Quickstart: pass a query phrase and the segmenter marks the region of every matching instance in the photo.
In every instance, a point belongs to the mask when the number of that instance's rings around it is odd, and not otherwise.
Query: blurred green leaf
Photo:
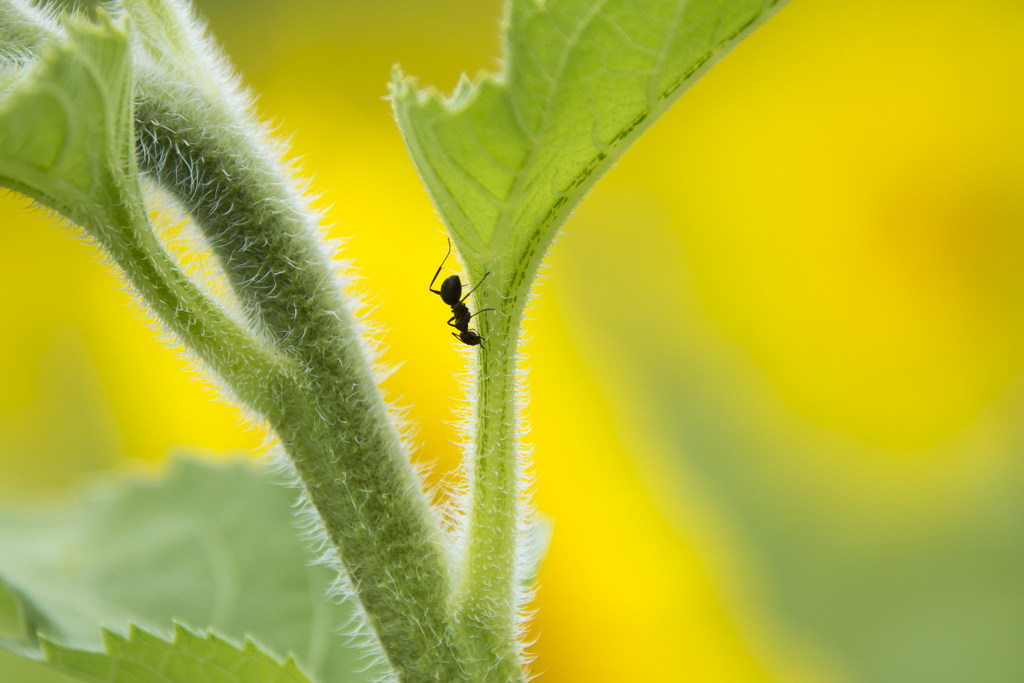
[[[309,679],[297,668],[292,659],[280,663],[248,639],[242,648],[212,634],[198,635],[177,624],[172,642],[132,626],[127,639],[109,631],[103,631],[104,652],[73,649],[43,640],[43,648],[47,662],[59,669],[75,674],[83,680],[104,683],[120,683],[125,680],[134,683],[192,683],[196,681],[211,683],[309,683]]]
[[[433,90],[417,91],[415,81],[396,71],[391,88],[394,109],[412,159],[442,217],[472,270],[501,258],[505,267],[501,275],[513,291],[532,280],[532,274],[564,219],[593,184],[656,119],[709,68],[785,3],[779,0],[511,0],[506,33],[507,56],[505,70],[497,76],[486,75],[473,85],[465,76],[450,99]]]
[[[0,648],[0,680],[13,683],[78,683],[82,680],[54,670],[47,664],[15,654]]]
[[[710,323],[693,287],[693,277],[676,241],[646,228],[643,240],[621,240],[621,231],[631,218],[617,215],[614,230],[576,233],[579,263],[562,263],[573,297],[565,309],[582,311],[588,331],[609,356],[594,364],[616,383],[613,395],[635,401],[628,407],[675,457],[658,476],[657,489],[673,485],[676,497],[692,501],[694,492],[707,493],[732,535],[751,586],[731,586],[734,613],[750,638],[768,637],[769,647],[788,639],[834,668],[839,680],[867,683],[904,683],[908,681],[1012,683],[1024,680],[1024,416],[1024,387],[1018,385],[971,430],[927,452],[916,453],[912,477],[886,452],[819,428],[790,411],[742,350]],[[634,264],[628,289],[609,276],[622,263]],[[978,462],[999,463],[997,473],[981,475],[972,467]],[[764,634],[759,607],[769,618],[770,637]],[[635,297],[635,292],[658,291],[658,297]]]
[[[24,76],[13,83],[0,102],[0,184],[28,195],[83,227],[98,225],[112,211],[124,210],[112,205],[118,194],[111,190],[134,176],[134,146],[131,110],[131,56],[125,31],[103,14],[99,25],[80,20],[67,21],[68,40],[46,45],[38,62],[28,67]]]
[[[22,639],[25,635],[25,616],[20,600],[4,583],[0,581],[0,638],[9,639]]]
[[[73,507],[43,512],[0,512],[0,573],[17,594],[28,597],[39,614],[40,633],[47,638],[76,648],[100,649],[102,627],[124,633],[130,622],[157,633],[170,631],[172,619],[197,628],[209,628],[240,641],[249,635],[278,655],[293,654],[303,669],[325,683],[374,680],[381,670],[352,673],[365,667],[365,654],[340,633],[351,631],[357,610],[349,600],[338,604],[326,596],[338,573],[319,563],[296,531],[292,507],[297,491],[271,482],[264,470],[238,461],[224,467],[185,459],[177,461],[166,480],[155,482],[132,481],[90,493]]]
[[[25,596],[8,584],[0,576],[0,647],[16,653],[30,653],[38,648],[37,632],[53,627]]]

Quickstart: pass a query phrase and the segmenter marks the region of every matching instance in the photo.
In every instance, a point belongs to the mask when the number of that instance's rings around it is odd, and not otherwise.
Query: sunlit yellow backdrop
[[[782,646],[773,654],[724,597],[733,576],[728,529],[677,521],[700,512],[673,510],[651,452],[664,446],[645,430],[628,382],[617,376],[622,345],[605,345],[579,308],[587,289],[579,287],[587,262],[576,234],[633,245],[604,277],[630,288],[630,272],[646,272],[645,240],[678,243],[689,264],[685,277],[708,321],[737,347],[790,411],[810,424],[856,442],[890,463],[927,468],[930,450],[969,426],[1021,376],[1024,354],[1024,5],[1010,0],[795,1],[716,67],[599,182],[553,250],[530,324],[532,442],[536,444],[537,504],[555,519],[554,539],[536,604],[537,670],[549,681],[833,681],[842,677],[825,656]],[[458,404],[460,359],[444,325],[444,307],[425,288],[446,244],[443,232],[404,150],[383,95],[392,62],[447,90],[466,72],[498,65],[500,0],[377,0],[371,3],[328,0],[203,0],[198,4],[259,99],[259,107],[292,141],[359,269],[377,321],[387,327],[388,360],[405,362],[386,386],[419,424],[420,458],[446,473],[457,464],[453,410]],[[157,461],[182,444],[215,451],[254,449],[260,440],[140,324],[128,298],[85,246],[10,196],[0,201],[0,488],[10,500],[80,482],[94,472]],[[633,291],[654,312],[662,291]]]

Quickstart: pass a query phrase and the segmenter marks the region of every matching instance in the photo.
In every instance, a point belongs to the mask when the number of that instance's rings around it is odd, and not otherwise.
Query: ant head
[[[458,275],[451,275],[444,280],[440,288],[440,295],[445,304],[452,306],[459,302],[461,298],[462,288],[461,280]]]
[[[459,338],[464,344],[472,346],[479,345],[483,341],[476,331],[470,329],[460,332]]]

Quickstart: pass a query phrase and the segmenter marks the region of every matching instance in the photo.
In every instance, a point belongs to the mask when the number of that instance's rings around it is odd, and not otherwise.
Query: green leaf
[[[693,512],[686,507],[694,498],[714,502],[715,520],[730,531],[730,548],[739,552],[743,566],[728,576],[749,574],[751,586],[727,585],[737,624],[759,649],[785,642],[835,665],[838,679],[867,683],[958,683],[962,681],[1010,682],[1024,680],[1024,423],[1024,389],[1019,382],[973,426],[935,446],[913,453],[918,466],[896,463],[894,454],[820,428],[792,412],[742,350],[709,319],[692,271],[679,256],[678,237],[646,229],[641,240],[621,240],[618,223],[602,236],[590,232],[576,243],[586,257],[578,263],[563,263],[571,293],[564,304],[583,316],[592,348],[612,349],[590,364],[615,384],[607,394],[629,402],[626,412],[642,417],[648,443],[664,444],[671,460],[658,463],[656,491],[674,490],[676,500],[663,501],[688,531],[709,517],[706,508]],[[629,289],[604,276],[622,262],[633,264]],[[705,548],[718,565],[720,547]],[[634,297],[635,291],[659,293],[655,297]]]
[[[7,682],[18,683],[77,683],[82,680],[78,677],[62,673],[54,669],[44,662],[34,660],[0,648],[0,680]]]
[[[0,638],[7,639],[20,639],[26,636],[25,612],[21,600],[7,585],[0,581]]]
[[[431,89],[417,92],[415,82],[396,70],[391,87],[394,110],[411,156],[437,208],[472,271],[496,270],[507,291],[518,293],[527,285],[562,222],[592,185],[651,124],[712,65],[784,4],[785,0],[512,0],[508,12],[506,67],[500,75],[486,75],[473,85],[464,77],[450,99]]]
[[[76,19],[67,23],[68,40],[47,43],[39,60],[24,71],[0,102],[0,184],[24,193],[86,228],[98,225],[116,206],[116,188],[134,180],[134,146],[131,111],[131,57],[125,30],[103,14],[99,25]]]
[[[514,511],[521,498],[516,373],[521,322],[534,276],[560,225],[601,174],[708,68],[783,5],[785,0],[510,0],[505,37],[507,52],[503,73],[483,76],[474,84],[464,77],[450,99],[431,89],[418,92],[416,83],[396,68],[390,88],[394,112],[412,160],[467,267],[474,307],[482,315],[474,322],[481,340],[476,355],[472,454],[466,530],[457,562],[464,570],[451,602],[480,660],[494,652],[503,653],[505,669],[494,668],[494,680],[510,676],[519,656],[515,637],[518,592],[508,584],[519,545]]]
[[[167,480],[155,482],[130,481],[92,492],[71,508],[42,512],[0,512],[0,572],[14,592],[31,601],[42,636],[78,649],[97,649],[102,645],[100,627],[124,632],[131,623],[156,632],[167,632],[175,620],[199,628],[209,628],[240,641],[249,635],[279,655],[293,654],[303,669],[324,683],[374,680],[381,668],[356,674],[366,666],[366,653],[344,636],[357,621],[354,604],[325,597],[338,576],[334,569],[315,562],[316,557],[296,532],[292,507],[297,491],[271,482],[263,470],[237,461],[225,467],[185,459],[177,461]]]
[[[176,624],[172,642],[132,626],[128,638],[103,630],[104,652],[99,652],[70,648],[46,640],[42,641],[46,661],[59,670],[75,674],[84,680],[107,683],[309,683],[309,679],[299,670],[293,660],[277,661],[248,639],[242,648],[211,633],[202,636]]]
[[[37,607],[30,602],[27,598],[0,577],[0,648],[6,649],[12,652],[26,654],[38,649],[37,631],[53,628]]]
[[[80,680],[58,672],[41,660],[37,630],[47,628],[46,624],[41,621],[40,614],[23,596],[0,578],[0,680],[22,683],[67,683]]]

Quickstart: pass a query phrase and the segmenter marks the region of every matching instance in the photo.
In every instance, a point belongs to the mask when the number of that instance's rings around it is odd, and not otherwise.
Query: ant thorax
[[[453,319],[453,325],[458,329],[463,330],[467,328],[471,317],[469,308],[463,303],[460,302],[452,306]]]

